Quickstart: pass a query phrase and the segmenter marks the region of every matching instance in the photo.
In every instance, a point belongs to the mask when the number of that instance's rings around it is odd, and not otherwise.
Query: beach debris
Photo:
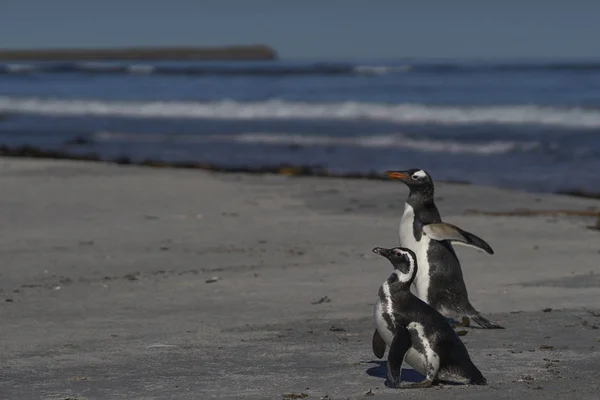
[[[15,301],[11,298],[7,298],[6,297],[5,302],[11,303]]]
[[[598,329],[598,326],[591,324],[586,320],[582,321],[581,325],[589,329],[594,329],[592,330]]]
[[[331,302],[331,299],[327,297],[329,296],[323,296],[325,297],[321,297],[319,300],[312,302],[311,303],[311,304],[316,305],[316,304],[327,303]]]
[[[139,272],[134,272],[136,273],[132,273],[124,275],[123,278],[127,280],[133,281],[138,280],[138,278]]]
[[[371,390],[373,389],[369,389],[365,394],[365,396],[373,396],[376,394]]]
[[[546,345],[542,345],[538,348],[540,348],[540,350],[554,350],[554,346]]]
[[[220,278],[216,276],[210,278],[206,280],[205,279],[205,283],[212,283],[217,282]]]
[[[457,335],[459,336],[463,336],[467,335],[469,331],[465,330],[458,330],[460,331],[456,331]]]
[[[553,308],[545,308],[542,310],[544,313],[548,313],[553,311]]]
[[[595,312],[591,310],[587,309],[585,310],[590,314],[595,317],[600,317],[600,312]]]
[[[532,376],[528,375],[524,375],[520,377],[519,381],[521,381],[530,382],[535,380]]]
[[[347,331],[343,328],[334,326],[333,324],[329,329],[329,331],[336,332],[345,332]]]
[[[282,397],[284,399],[302,399],[308,397],[308,394],[304,393],[290,393],[286,394],[283,394]]]
[[[600,231],[600,215],[599,215],[597,220],[595,224],[596,225],[588,226],[588,229],[595,230],[596,230]]]

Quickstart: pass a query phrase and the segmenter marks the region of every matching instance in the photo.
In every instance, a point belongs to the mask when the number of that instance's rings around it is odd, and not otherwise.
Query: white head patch
[[[413,179],[414,178],[423,178],[427,177],[427,176],[426,172],[422,170],[419,170],[412,174]]]
[[[407,260],[408,268],[408,272],[404,273],[396,269],[394,272],[398,278],[399,282],[407,283],[413,276],[415,272],[415,262],[410,254],[401,250],[395,249],[396,254],[403,254]]]

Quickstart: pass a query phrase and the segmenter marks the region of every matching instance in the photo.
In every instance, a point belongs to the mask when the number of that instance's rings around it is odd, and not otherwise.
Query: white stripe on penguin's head
[[[393,265],[395,270],[394,272],[398,278],[399,282],[405,283],[409,282],[413,279],[416,272],[416,262],[415,257],[413,252],[407,249],[397,247],[392,249],[391,250],[391,254],[389,258]]]
[[[424,178],[428,176],[426,172],[422,170],[415,171],[417,172],[412,173],[411,177],[414,179]]]

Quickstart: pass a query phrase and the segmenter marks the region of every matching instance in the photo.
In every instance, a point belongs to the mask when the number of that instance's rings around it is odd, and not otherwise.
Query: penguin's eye
[[[422,177],[420,176],[416,174],[415,174],[410,177],[414,180],[418,180]]]

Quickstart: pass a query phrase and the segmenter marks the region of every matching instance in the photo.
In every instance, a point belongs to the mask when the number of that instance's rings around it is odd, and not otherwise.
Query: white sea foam
[[[359,74],[372,75],[383,75],[391,73],[408,72],[412,69],[410,65],[400,66],[380,66],[372,65],[374,66],[366,65],[361,65],[354,68],[354,72]]]
[[[15,73],[31,72],[36,70],[36,66],[29,64],[7,64],[5,68],[8,72]]]
[[[130,65],[126,68],[132,73],[149,74],[153,72],[155,69],[155,67],[150,65],[136,64],[132,65]]]
[[[484,155],[503,154],[515,151],[527,151],[538,147],[538,142],[494,141],[477,143],[449,140],[415,139],[402,134],[369,135],[354,137],[339,137],[320,135],[280,133],[248,133],[229,135],[185,135],[128,133],[103,131],[95,134],[94,139],[100,142],[122,141],[154,143],[168,142],[181,144],[192,143],[222,142],[229,143],[246,143],[270,145],[332,146],[346,146],[368,148],[410,149],[415,151],[451,153],[456,154],[477,154]]]
[[[142,118],[203,118],[240,120],[265,119],[314,119],[347,120],[363,119],[398,123],[439,124],[447,125],[485,123],[517,125],[524,124],[579,128],[600,128],[600,110],[576,108],[556,108],[524,105],[516,106],[461,107],[351,102],[325,103],[310,103],[273,100],[258,102],[241,102],[228,100],[211,102],[140,102],[22,98],[0,96],[0,112],[9,113],[26,113],[46,115],[79,116],[112,116]]]

